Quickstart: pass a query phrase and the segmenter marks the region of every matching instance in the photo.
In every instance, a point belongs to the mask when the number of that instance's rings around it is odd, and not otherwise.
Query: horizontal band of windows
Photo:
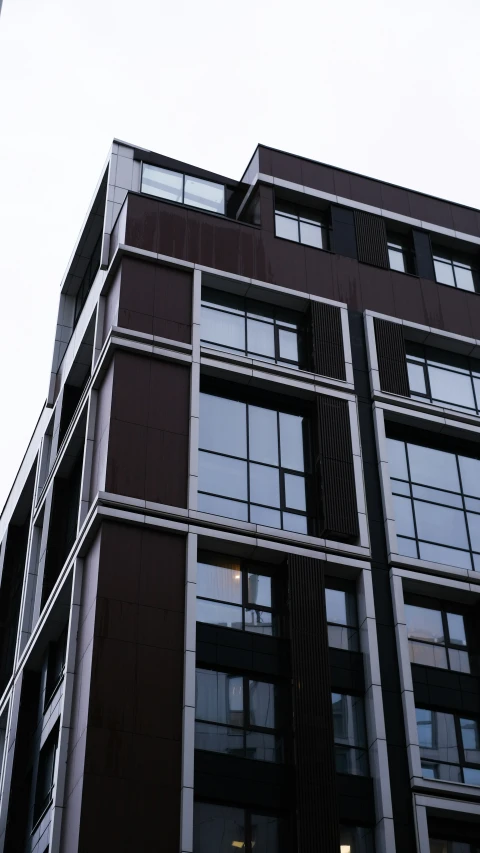
[[[196,720],[195,727],[195,749],[217,752],[239,757],[277,763],[283,763],[283,739],[270,733],[266,733],[259,731],[247,730]]]
[[[231,500],[199,492],[198,499],[198,507],[199,511],[247,522],[253,523],[297,533],[308,533],[308,520],[306,516],[283,511],[279,511],[265,507],[249,504],[236,500]]]
[[[191,176],[185,174],[144,163],[142,173],[141,192],[146,193],[166,200],[199,208],[221,214],[225,214],[225,189],[224,185]]]

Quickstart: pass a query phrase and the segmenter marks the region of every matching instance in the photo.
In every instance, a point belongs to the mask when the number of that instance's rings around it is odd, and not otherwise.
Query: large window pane
[[[253,463],[250,463],[250,501],[272,507],[280,507],[279,473],[279,469]]]
[[[206,452],[199,451],[199,490],[217,495],[246,501],[248,495],[247,480],[247,463],[237,459]]]
[[[401,249],[397,249],[392,246],[388,246],[388,251],[390,268],[398,271],[405,272],[405,261],[403,252]]]
[[[459,548],[469,548],[465,523],[464,512],[451,508],[419,501],[414,501],[418,537],[431,542],[448,545]],[[405,500],[400,497],[396,500]]]
[[[470,495],[474,497],[480,497],[480,460],[459,455],[458,457],[463,489],[463,490],[466,495]]]
[[[146,164],[144,164],[142,175],[142,191],[165,199],[181,203],[183,199],[183,174]]]
[[[251,680],[249,681],[250,703],[250,725],[258,726],[264,728],[275,728],[275,689],[273,684]]]
[[[224,453],[246,459],[247,452],[246,429],[246,404],[213,395],[201,393],[200,398],[200,448],[204,450],[212,450],[218,453]]]
[[[199,511],[209,513],[243,521],[248,521],[248,504],[241,502],[199,493],[198,498],[198,507]]]
[[[444,491],[425,486],[413,485],[412,488],[412,493],[414,498],[420,498],[427,501],[457,508],[463,508],[463,503],[461,494]]]
[[[326,588],[325,592],[326,600],[327,621],[344,625],[349,624],[347,616],[347,594],[345,591]]]
[[[272,635],[274,632],[274,626],[272,612],[256,609],[245,609],[245,630],[250,632],[268,635]]]
[[[224,214],[224,186],[216,183],[189,176],[185,176],[185,188],[184,203],[192,206],[201,208],[221,214]]]
[[[456,459],[454,454],[439,450],[408,443],[408,455],[412,482],[418,483],[452,491],[459,491],[460,489]]]
[[[410,641],[409,646],[410,662],[417,664],[439,668],[448,668],[447,652],[445,647],[433,645],[433,644]]]
[[[232,853],[236,850],[244,850],[245,843],[244,810],[236,808],[196,802],[194,812],[194,839],[193,848],[196,853]]]
[[[468,408],[474,408],[475,404],[470,376],[430,366],[428,368],[431,389],[432,399],[451,403],[460,406]]]
[[[205,750],[223,753],[240,757],[244,757],[245,752],[244,745],[244,735],[242,730],[238,728],[231,728],[224,726],[197,720],[195,723],[195,748]]]
[[[458,763],[459,759],[458,753],[454,718],[452,714],[417,708],[417,728],[422,757],[434,761]]]
[[[429,561],[458,567],[466,569],[471,569],[471,560],[470,555],[467,551],[463,551],[423,542],[419,542],[420,558]]]
[[[286,505],[289,509],[293,509],[301,511],[306,511],[305,478],[300,476],[286,473],[284,476],[285,492],[285,501]]]
[[[279,511],[252,504],[250,506],[250,521],[253,523],[263,525],[268,527],[281,528],[281,515]]]
[[[239,566],[233,568],[229,568],[198,562],[197,567],[197,596],[216,599],[227,602],[241,604],[242,600],[242,592],[241,571]]]
[[[243,678],[212,670],[196,669],[196,717],[202,720],[240,726],[244,723],[243,708]]]
[[[455,276],[457,287],[463,289],[470,291],[475,291],[474,279],[473,278],[472,270],[468,268],[459,266],[455,264]]]
[[[447,613],[447,618],[450,643],[467,646],[464,618],[461,614]]]
[[[197,610],[196,617],[197,621],[235,629],[239,630],[243,630],[242,608],[235,606],[197,598]]]
[[[278,445],[277,412],[271,410],[250,405],[248,410],[249,422],[249,458],[253,461],[261,462],[272,465],[278,465]]]
[[[412,504],[411,499],[393,495],[394,511],[397,531],[399,535],[403,535],[409,537],[415,537],[415,532],[412,509]]]
[[[308,530],[307,518],[305,516],[286,512],[283,512],[283,528],[288,531],[307,534]]]
[[[274,325],[251,319],[247,319],[247,349],[249,354],[256,354],[275,359]]]
[[[299,240],[299,228],[298,219],[284,216],[277,213],[275,215],[275,220],[276,236],[298,242]]]
[[[303,421],[303,417],[284,413],[280,413],[280,435],[281,457],[281,463],[284,468],[300,471],[304,471]]]
[[[426,394],[427,392],[425,378],[425,373],[423,364],[418,364],[410,362],[407,362],[408,375],[410,391],[419,394]]]
[[[445,284],[452,286],[455,286],[455,284],[452,265],[449,261],[445,262],[440,260],[434,259],[434,263],[436,278],[437,282]]]
[[[408,471],[406,457],[405,444],[403,441],[387,438],[388,458],[390,477],[397,478],[403,480],[408,480]]]
[[[300,220],[300,241],[304,244],[319,248],[323,248],[322,230],[320,225],[310,223]]]
[[[248,572],[248,603],[268,607],[272,607],[271,579],[270,577]]]
[[[283,329],[279,329],[278,336],[279,334],[279,352],[280,358],[297,363],[299,359],[298,346],[298,336],[297,332],[290,331]]]
[[[407,623],[408,637],[412,638],[426,640],[435,643],[444,644],[445,640],[443,626],[441,611],[415,605],[405,604],[405,612]]]
[[[352,746],[362,747],[366,747],[365,723],[364,718],[363,701],[361,697],[344,694],[332,693],[332,707],[334,727],[334,737],[336,743],[341,743]]]
[[[245,321],[243,317],[207,307],[202,305],[201,314],[201,337],[202,341],[215,343],[230,348],[240,350],[243,354],[245,351]]]

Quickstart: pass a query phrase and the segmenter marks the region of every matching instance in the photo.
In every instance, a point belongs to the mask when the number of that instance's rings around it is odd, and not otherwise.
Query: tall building
[[[62,284],[48,398],[0,519],[0,719],[1,741],[0,853],[292,853],[478,853],[480,846],[480,212],[259,145],[239,182],[115,140]]]

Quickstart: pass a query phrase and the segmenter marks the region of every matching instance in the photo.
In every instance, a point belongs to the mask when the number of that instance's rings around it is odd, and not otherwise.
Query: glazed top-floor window
[[[290,240],[321,249],[330,249],[329,229],[327,216],[323,211],[319,211],[312,208],[302,207],[277,199],[275,206],[275,232],[277,237]]]
[[[467,673],[471,672],[467,640],[466,628],[464,615],[446,606],[442,608],[431,606],[426,602],[421,604],[405,602],[405,610],[409,642],[410,660],[415,663]]]
[[[170,201],[199,208],[220,214],[225,214],[225,189],[224,185],[163,168],[143,163],[141,191]]]
[[[197,621],[240,630],[269,635],[276,634],[278,629],[276,616],[275,597],[276,589],[271,577],[265,574],[260,567],[244,563],[237,558],[206,556],[197,562]]]
[[[414,254],[411,235],[394,232],[387,232],[387,244],[390,269],[405,273],[415,274],[415,265]]]
[[[389,437],[387,444],[399,554],[455,566],[480,571],[480,459]]]
[[[450,252],[442,247],[437,246],[433,248],[433,254],[435,273],[437,282],[462,289],[474,292],[479,290],[480,281],[478,269],[473,261],[467,256]]]
[[[425,399],[433,403],[469,411],[474,414],[480,414],[480,361],[451,352],[406,341],[407,364],[410,392],[410,396],[416,399]]]
[[[204,344],[212,344],[217,348],[255,358],[284,364],[291,367],[301,367],[304,362],[304,344],[303,315],[270,304],[248,299],[209,288],[202,288],[201,339]]]

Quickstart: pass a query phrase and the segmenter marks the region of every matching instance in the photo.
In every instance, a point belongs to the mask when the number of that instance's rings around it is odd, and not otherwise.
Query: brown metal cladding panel
[[[126,244],[134,246],[150,251],[159,252],[159,240],[160,236],[159,219],[159,210],[157,201],[151,198],[146,197],[129,193],[128,200],[125,240]]]
[[[389,269],[389,263],[387,247],[387,239],[385,222],[382,217],[361,211],[354,210],[358,257],[359,261],[386,269]]]
[[[379,368],[380,384],[383,391],[404,396],[409,396],[409,388],[405,344],[402,325],[398,323],[392,323],[375,317],[374,322],[378,364]]]
[[[311,301],[311,326],[313,359],[314,369],[316,373],[342,380],[346,379],[342,329],[340,308],[320,302]]]
[[[327,627],[325,616],[325,597],[323,569],[320,561],[292,555],[288,561],[290,625],[292,660],[297,806],[298,853],[312,853],[315,849],[329,853],[339,853],[339,829],[334,748],[333,717],[332,719]]]
[[[317,476],[319,483],[323,530],[320,535],[335,538],[356,538],[359,534],[356,494],[350,426],[349,410],[347,401],[318,394],[317,401],[318,444]]]

